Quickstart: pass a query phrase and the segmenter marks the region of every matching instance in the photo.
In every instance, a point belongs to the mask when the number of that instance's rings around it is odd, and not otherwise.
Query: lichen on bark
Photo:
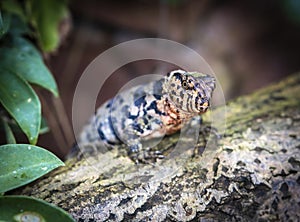
[[[226,113],[226,129],[224,134],[216,143],[216,139],[213,135],[203,152],[203,142],[200,136],[198,144],[192,145],[189,135],[197,133],[192,127],[186,130],[186,134],[181,134],[180,144],[177,143],[179,134],[165,138],[158,146],[164,149],[167,158],[154,164],[135,164],[125,155],[115,149],[104,153],[98,152],[87,152],[80,160],[75,156],[66,161],[66,166],[55,171],[37,182],[26,187],[21,193],[38,197],[55,204],[70,212],[79,221],[208,221],[297,221],[300,217],[300,108],[300,73],[288,78],[280,83],[272,85],[247,96],[243,96],[227,104],[212,111],[217,116]],[[215,128],[223,127],[216,121]],[[199,150],[200,154],[195,154],[195,146]]]

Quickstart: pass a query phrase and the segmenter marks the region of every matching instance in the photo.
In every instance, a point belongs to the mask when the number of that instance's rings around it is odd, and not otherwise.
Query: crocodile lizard
[[[215,78],[209,75],[196,72],[188,72],[181,70],[175,70],[170,72],[165,76],[158,80],[143,85],[139,85],[121,93],[106,102],[98,108],[95,114],[84,128],[80,135],[78,143],[80,145],[97,141],[101,141],[110,147],[120,144],[126,144],[128,148],[128,153],[132,160],[136,162],[146,162],[150,159],[155,159],[165,157],[158,151],[151,151],[149,147],[144,147],[142,142],[153,138],[157,138],[172,134],[181,129],[192,117],[197,116],[207,111],[210,105],[213,90],[215,89]]]

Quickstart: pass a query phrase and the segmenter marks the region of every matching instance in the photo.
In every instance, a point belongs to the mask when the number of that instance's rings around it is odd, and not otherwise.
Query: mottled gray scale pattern
[[[181,70],[176,70],[169,73],[169,75],[160,79],[144,85],[137,86],[122,92],[112,99],[103,104],[82,131],[78,144],[90,143],[94,141],[101,141],[109,145],[124,143],[129,147],[128,153],[136,153],[146,151],[142,146],[142,141],[163,136],[166,134],[171,134],[179,130],[187,120],[203,113],[209,108],[209,101],[215,86],[215,79],[211,76],[195,72],[188,72]],[[203,98],[206,102],[202,102]]]

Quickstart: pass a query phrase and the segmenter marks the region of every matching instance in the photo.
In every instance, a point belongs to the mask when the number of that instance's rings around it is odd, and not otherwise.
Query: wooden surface
[[[191,127],[183,133],[179,143],[177,143],[179,134],[166,138],[158,145],[158,149],[165,151],[166,158],[152,165],[135,165],[121,150],[116,149],[106,152],[95,152],[96,144],[84,148],[86,152],[79,160],[76,156],[66,161],[66,166],[51,173],[46,177],[26,187],[21,193],[34,196],[55,204],[70,212],[79,221],[260,221],[297,221],[300,217],[300,151],[300,72],[279,83],[266,88],[248,96],[243,96],[229,103],[223,107],[219,107],[204,117],[204,122],[211,117],[221,117],[210,120],[221,134],[224,127],[224,121],[219,121],[223,115],[226,121],[225,133],[218,140],[213,134],[205,140],[200,136],[197,143],[193,145],[194,140],[190,135],[198,135],[196,127]],[[104,148],[99,145],[97,149]],[[204,150],[204,141],[206,145]]]

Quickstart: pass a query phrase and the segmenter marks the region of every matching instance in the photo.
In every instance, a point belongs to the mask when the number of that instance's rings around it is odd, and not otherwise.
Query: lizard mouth
[[[205,101],[201,101],[203,102],[198,106],[198,111],[201,113],[208,111],[207,110],[210,106],[209,102],[206,100]]]

